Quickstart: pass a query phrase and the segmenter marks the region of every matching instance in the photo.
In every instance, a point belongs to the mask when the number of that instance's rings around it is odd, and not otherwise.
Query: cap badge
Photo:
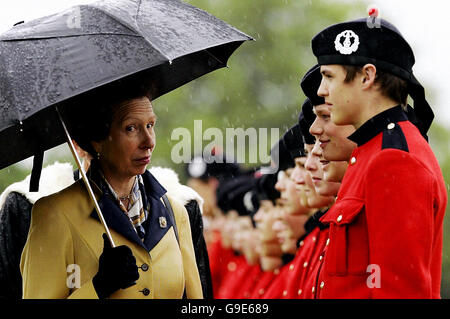
[[[336,38],[334,42],[335,46],[335,49],[342,54],[347,55],[357,51],[359,44],[359,38],[357,34],[351,30],[345,30],[336,36]]]
[[[188,166],[188,171],[191,176],[195,178],[197,178],[201,176],[206,172],[207,166],[207,165],[203,159],[204,158],[199,157],[195,157],[192,161]]]

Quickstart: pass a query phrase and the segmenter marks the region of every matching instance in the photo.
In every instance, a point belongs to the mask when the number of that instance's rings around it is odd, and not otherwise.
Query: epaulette
[[[383,131],[382,142],[382,149],[396,149],[404,151],[409,152],[408,145],[404,134],[399,124],[397,123],[389,123]]]

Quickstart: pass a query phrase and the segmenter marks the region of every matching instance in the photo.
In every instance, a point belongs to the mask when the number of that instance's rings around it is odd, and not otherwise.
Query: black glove
[[[132,253],[131,249],[127,246],[123,245],[118,247],[112,248],[107,236],[103,233],[104,244],[104,248],[99,260],[99,268],[97,273],[93,278],[93,284],[96,292],[99,298],[102,299],[109,297],[111,294],[119,289],[124,289],[136,284],[136,281],[139,277],[138,268],[136,264],[136,260]]]

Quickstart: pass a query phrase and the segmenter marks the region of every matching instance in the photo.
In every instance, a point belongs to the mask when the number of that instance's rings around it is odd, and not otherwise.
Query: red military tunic
[[[268,289],[272,283],[277,277],[279,275],[280,271],[279,269],[275,269],[274,271],[264,271],[260,274],[258,278],[259,278],[256,284],[253,288],[251,293],[250,294],[250,299],[264,299],[264,297]]]
[[[315,297],[320,298],[440,298],[443,227],[443,219],[447,202],[447,193],[440,167],[430,147],[414,125],[408,121],[400,106],[382,112],[363,125],[348,138],[358,143],[358,147],[354,150],[338,194],[338,199],[331,209],[321,218],[321,222],[330,225],[329,233],[330,241],[326,249],[323,264],[319,272],[315,288]]]
[[[318,211],[308,219],[305,225],[306,235],[304,235],[298,243],[298,248],[294,260],[289,266],[288,270],[285,274],[284,287],[281,298],[286,299],[311,298],[311,294],[307,294],[307,288],[305,287],[305,283],[311,276],[314,271],[322,260],[321,254],[323,253],[324,248],[328,235],[327,227],[319,222],[319,218],[325,213],[321,211]],[[311,290],[313,281],[311,278],[309,290]]]
[[[223,277],[227,271],[228,260],[234,256],[234,251],[230,248],[224,248],[222,244],[221,239],[220,232],[216,231],[215,230],[213,239],[211,243],[207,247],[212,280],[213,294],[214,298],[217,298],[218,293],[221,286]]]
[[[266,291],[262,297],[262,299],[281,299],[285,293],[286,278],[289,271],[290,271],[293,260],[283,264],[283,266],[279,269],[279,273],[276,277],[270,284],[267,288]]]
[[[252,272],[253,266],[249,265],[243,255],[236,255],[231,258],[227,260],[226,267],[227,271],[223,274],[220,287],[219,287],[217,295],[214,297],[217,299],[230,299],[243,298],[242,293],[241,286],[244,281],[248,279],[248,275]]]
[[[249,265],[248,270],[243,277],[239,285],[238,289],[236,289],[235,296],[234,298],[239,299],[247,299],[251,298],[251,295],[254,289],[261,277],[263,273],[262,269],[261,269],[259,264],[255,265]]]
[[[308,257],[307,264],[302,265],[307,268],[304,272],[302,276],[299,280],[298,287],[291,288],[292,298],[309,299],[313,299],[315,295],[316,284],[317,276],[323,263],[324,257],[325,248],[329,242],[329,228],[321,228],[317,227],[310,235],[309,237],[314,236],[308,240],[312,241],[315,237],[315,244]],[[306,237],[305,241],[309,239]],[[297,296],[294,296],[296,292]]]

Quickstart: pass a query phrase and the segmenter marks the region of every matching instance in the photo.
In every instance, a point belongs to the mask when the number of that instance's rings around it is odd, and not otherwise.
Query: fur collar
[[[42,197],[50,195],[59,191],[69,186],[74,183],[73,168],[70,163],[62,163],[56,162],[44,168],[43,168],[40,179],[38,192],[29,192],[30,176],[29,174],[24,180],[9,185],[0,196],[0,208],[3,206],[8,195],[12,192],[16,192],[25,196],[31,204],[33,204]]]
[[[57,192],[69,186],[74,183],[73,168],[70,163],[62,163],[56,162],[44,168],[41,174],[38,192],[29,192],[30,174],[24,180],[12,184],[6,188],[0,197],[0,208],[3,206],[8,195],[12,192],[16,192],[25,196],[32,205],[39,199]],[[203,198],[195,191],[190,187],[180,184],[178,176],[172,169],[159,167],[152,167],[150,170],[151,174],[156,178],[167,191],[167,195],[179,201],[184,206],[191,200],[196,200],[200,208],[200,211],[203,212]]]
[[[157,167],[152,167],[149,171],[161,184],[167,191],[167,195],[179,201],[184,207],[190,200],[196,200],[199,206],[201,212],[203,213],[203,204],[204,200],[196,191],[189,187],[181,184],[178,177],[177,173],[171,169],[167,168]]]

